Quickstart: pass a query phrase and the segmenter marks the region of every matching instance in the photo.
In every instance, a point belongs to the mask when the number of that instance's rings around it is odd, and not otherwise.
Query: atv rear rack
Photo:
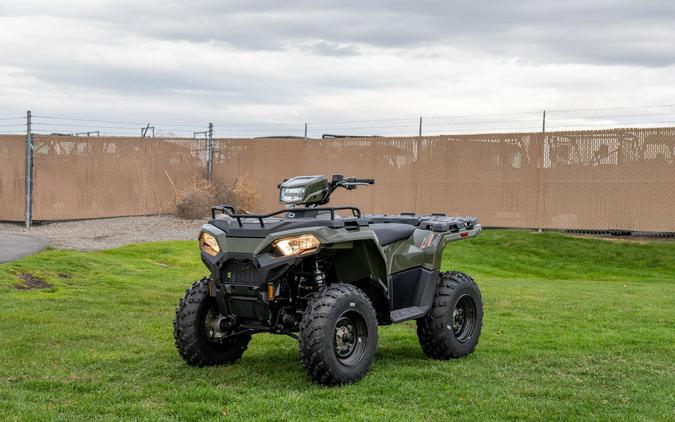
[[[336,211],[344,210],[348,210],[352,211],[353,216],[357,218],[361,218],[361,213],[360,209],[352,206],[328,207],[308,207],[284,209],[265,214],[236,214],[233,206],[227,205],[219,205],[211,207],[211,211],[212,219],[215,219],[218,212],[225,214],[230,217],[236,219],[240,227],[243,227],[242,219],[257,219],[261,227],[265,227],[264,223],[264,219],[277,215],[291,212],[304,211],[330,211],[331,220],[335,220]]]

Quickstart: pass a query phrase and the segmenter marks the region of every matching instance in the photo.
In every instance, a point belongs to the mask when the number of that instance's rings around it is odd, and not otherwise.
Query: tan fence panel
[[[22,221],[24,218],[24,204],[25,199],[24,195],[25,183],[25,150],[26,136],[0,136],[0,221]]]
[[[172,182],[179,190],[196,178],[205,176],[203,166],[192,141],[183,139],[82,137],[46,136],[35,136],[34,167],[33,220],[58,220],[169,213],[175,210],[175,192]]]
[[[545,192],[544,207],[544,227],[584,229],[618,229],[648,231],[675,231],[675,128],[661,129],[619,129],[600,131],[547,133],[547,144],[548,159],[545,163],[543,182]]]
[[[230,183],[237,178],[253,181],[257,195],[257,207],[259,211],[279,208],[277,185],[282,179],[301,174],[339,175],[376,178],[376,186],[359,188],[355,191],[337,191],[332,202],[336,204],[354,204],[372,213],[425,212],[445,212],[453,214],[480,215],[485,224],[497,226],[532,227],[537,225],[538,166],[540,154],[541,135],[519,135],[468,136],[457,137],[371,138],[304,140],[265,139],[261,140],[218,140],[217,147],[222,153],[214,166],[214,178]]]
[[[496,226],[523,227],[536,226],[537,216],[537,189],[539,154],[538,146],[540,142],[539,135],[516,134],[512,135],[477,135],[454,137],[440,137],[430,138],[421,142],[416,174],[416,211],[421,212],[443,212],[455,215],[479,215],[485,225]]]
[[[376,178],[376,186],[336,192],[333,204],[355,204],[368,213],[443,212],[454,215],[476,215],[486,226],[675,232],[675,128],[621,129],[569,132],[467,135],[422,137],[323,139],[215,139],[214,182],[219,185],[230,185],[238,180],[253,186],[256,194],[255,210],[267,211],[279,208],[277,185],[283,179],[303,174],[339,175]],[[206,149],[204,140],[143,138],[89,138],[36,136],[34,158],[34,220],[59,220],[173,212],[175,205],[175,192],[185,190],[206,177]],[[23,187],[24,137],[0,138],[0,219],[23,220]]]
[[[477,215],[486,226],[534,228],[560,228],[597,230],[618,229],[645,231],[675,231],[675,129],[624,129],[577,132],[498,134],[398,138],[304,139],[223,139],[216,142],[217,153],[214,168],[214,179],[230,183],[238,178],[254,183],[257,195],[256,209],[260,211],[280,208],[276,185],[285,178],[301,174],[338,174],[376,178],[376,186],[351,192],[339,191],[334,198],[334,204],[353,204],[373,213],[394,213],[412,211],[420,213],[441,212],[456,215]]]

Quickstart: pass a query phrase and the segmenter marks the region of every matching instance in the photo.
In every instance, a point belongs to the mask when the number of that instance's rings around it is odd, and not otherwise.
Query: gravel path
[[[0,223],[0,239],[4,233],[8,235],[4,237],[9,239],[11,234],[27,235],[42,239],[48,239],[50,245],[57,248],[87,250],[96,250],[113,248],[132,243],[168,240],[195,240],[201,226],[207,220],[184,220],[166,214],[165,216],[150,216],[128,217],[48,223],[34,226],[27,230],[20,224]],[[625,241],[651,241],[656,240],[675,241],[675,238],[664,239],[656,238],[644,238],[628,237]],[[597,237],[606,240],[621,240],[616,238]],[[581,237],[596,237],[587,235],[577,235]]]
[[[196,240],[201,225],[207,220],[185,220],[170,216],[143,216],[139,217],[127,217],[52,223],[37,225],[27,229],[20,225],[5,223],[0,223],[0,233],[9,233],[29,235],[48,239],[50,245],[58,248],[88,250],[96,250],[112,248],[132,243],[168,240]]]

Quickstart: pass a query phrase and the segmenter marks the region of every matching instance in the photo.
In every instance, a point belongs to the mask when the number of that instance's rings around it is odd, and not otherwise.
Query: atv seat
[[[378,223],[370,225],[374,232],[381,246],[384,246],[394,242],[408,238],[415,230],[415,227],[409,224],[393,223]]]

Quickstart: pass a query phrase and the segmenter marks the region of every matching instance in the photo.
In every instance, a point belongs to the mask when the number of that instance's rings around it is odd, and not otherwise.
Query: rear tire
[[[425,354],[431,358],[438,359],[460,358],[472,353],[478,342],[482,326],[483,313],[482,298],[478,287],[471,277],[461,272],[441,272],[432,307],[425,316],[417,320],[417,330],[419,342]]]
[[[186,290],[184,297],[180,300],[174,321],[174,336],[176,347],[180,355],[190,366],[211,366],[231,363],[239,359],[246,349],[251,338],[250,334],[243,334],[220,342],[212,341],[208,338],[206,323],[208,316],[219,313],[218,308],[213,297],[208,294],[208,279],[204,279],[194,283],[191,288]]]
[[[362,378],[370,368],[376,351],[378,335],[378,329],[376,313],[368,297],[359,289],[352,285],[339,283],[326,288],[312,296],[303,315],[300,325],[299,344],[301,361],[308,375],[322,385],[339,385],[353,382]]]

